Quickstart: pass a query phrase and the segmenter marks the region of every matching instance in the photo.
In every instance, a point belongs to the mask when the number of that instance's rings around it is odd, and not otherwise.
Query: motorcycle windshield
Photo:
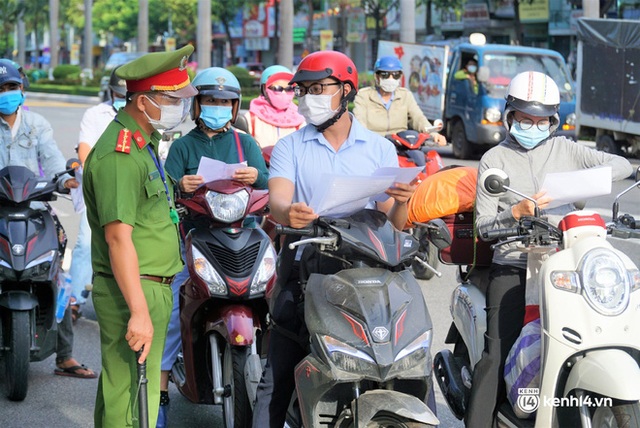
[[[377,210],[365,209],[345,218],[331,226],[341,235],[343,251],[346,258],[358,259],[360,254],[389,266],[397,266],[413,257],[418,252],[418,243],[411,235],[397,230],[388,220],[385,214]]]
[[[32,171],[25,167],[21,166],[9,166],[0,170],[0,200],[17,203],[19,203],[30,200],[36,200],[43,195],[51,193],[56,189],[55,183],[50,182],[43,178],[36,176]]]

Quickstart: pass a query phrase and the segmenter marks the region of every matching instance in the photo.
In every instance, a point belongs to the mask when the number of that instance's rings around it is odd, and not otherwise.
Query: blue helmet
[[[241,95],[241,88],[238,80],[229,70],[219,67],[210,67],[199,72],[192,81],[192,85],[197,89],[198,95],[193,98],[193,103],[191,111],[191,117],[195,120],[199,117],[200,109],[198,97],[201,95],[208,95],[218,99],[224,99],[233,100],[233,116],[232,121],[235,121],[239,107],[239,102]]]
[[[199,72],[195,77],[192,84],[198,91],[199,95],[210,95],[219,99],[239,99],[241,94],[241,88],[238,80],[229,70],[219,67],[211,67]]]
[[[288,75],[290,80],[293,76],[291,70],[284,66],[280,65],[273,65],[266,68],[262,73],[260,83],[262,85],[266,85],[269,79],[274,75],[284,73]]]
[[[385,56],[377,59],[374,65],[374,72],[381,71],[402,71],[403,69],[402,65],[400,61],[397,57],[393,56]]]

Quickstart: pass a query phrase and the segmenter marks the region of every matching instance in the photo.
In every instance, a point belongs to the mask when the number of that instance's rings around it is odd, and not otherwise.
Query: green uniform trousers
[[[102,368],[99,380],[94,413],[95,428],[111,428],[138,427],[138,385],[136,356],[125,339],[130,313],[127,305],[115,279],[95,275],[92,293],[92,298],[100,329]],[[172,308],[172,290],[170,286],[147,280],[141,280],[144,294],[146,299],[154,329],[152,346],[146,360],[147,364],[149,421],[149,427],[155,427],[159,408],[160,394],[159,390],[161,361],[168,324]]]

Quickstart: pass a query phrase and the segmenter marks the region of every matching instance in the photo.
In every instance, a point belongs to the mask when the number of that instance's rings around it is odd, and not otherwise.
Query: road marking
[[[84,108],[89,107],[95,104],[84,104],[65,102],[58,101],[30,100],[27,99],[25,103],[26,107],[79,107]]]

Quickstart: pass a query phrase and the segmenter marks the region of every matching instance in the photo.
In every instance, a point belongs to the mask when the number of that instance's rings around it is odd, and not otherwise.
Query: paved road
[[[17,403],[8,401],[0,392],[0,427],[5,428],[31,427],[36,428],[80,428],[93,426],[92,416],[97,380],[65,378],[53,375],[54,361],[53,357],[44,361],[31,364],[28,395],[25,401]],[[53,124],[55,136],[65,156],[73,156],[79,130],[79,122],[83,111],[90,105],[48,100],[38,100],[28,97],[27,106],[44,115]],[[456,284],[456,268],[452,266],[442,266],[443,276],[422,284],[434,325],[433,353],[443,348],[443,343],[450,321],[448,310],[450,295]],[[171,384],[170,394],[172,401],[170,421],[172,427],[181,428],[206,426],[211,427],[222,427],[220,406],[205,406],[188,403]],[[84,309],[84,317],[79,320],[75,328],[76,338],[74,353],[78,360],[95,369],[100,368],[99,333],[92,306],[89,302]],[[70,249],[76,239],[78,216],[74,213],[70,201],[60,199],[55,205],[69,236]],[[438,414],[443,428],[462,428],[462,423],[453,417],[436,387]],[[589,205],[603,214],[606,221],[610,218],[612,195],[592,200]],[[621,204],[621,210],[640,214],[640,198],[636,197]],[[446,164],[477,165],[474,161],[464,162],[453,159],[449,148],[440,149]],[[614,185],[613,195],[632,183],[630,179]],[[0,389],[5,374],[0,371]]]

